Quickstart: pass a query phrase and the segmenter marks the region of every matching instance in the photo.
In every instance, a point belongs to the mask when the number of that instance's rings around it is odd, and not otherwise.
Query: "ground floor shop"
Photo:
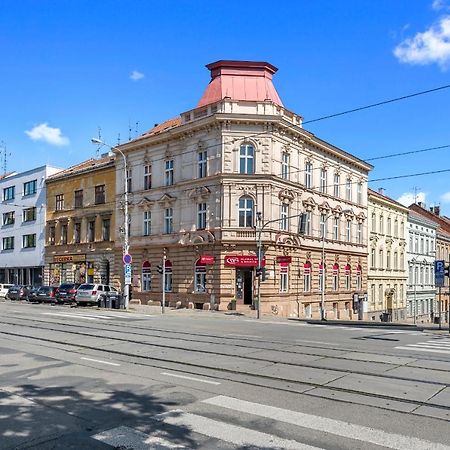
[[[263,314],[287,317],[299,317],[320,318],[320,304],[323,300],[328,319],[358,319],[358,314],[354,308],[353,297],[355,293],[364,294],[367,288],[366,277],[367,264],[365,254],[327,253],[325,265],[321,262],[321,250],[279,247],[268,248],[262,261],[263,268],[260,280],[257,275],[258,260],[254,246],[220,246],[216,244],[180,246],[129,248],[133,258],[131,301],[143,304],[160,304],[164,285],[166,303],[172,306],[237,310],[256,308],[258,288],[260,290],[261,310]],[[121,265],[122,253],[118,248],[116,256],[116,266]],[[116,280],[123,285],[123,275],[119,273]],[[165,260],[165,275],[160,274]]]
[[[0,268],[0,283],[15,284],[22,285],[37,286],[41,286],[43,283],[43,279],[44,267],[39,266],[37,267],[14,267]]]
[[[439,316],[440,311],[438,299],[435,290],[417,291],[411,290],[407,290],[407,317],[409,321],[424,323],[433,323]],[[443,305],[441,313],[444,321],[445,319],[445,306],[443,301],[442,305]]]

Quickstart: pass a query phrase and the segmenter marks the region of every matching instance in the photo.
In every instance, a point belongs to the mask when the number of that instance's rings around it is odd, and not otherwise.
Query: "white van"
[[[8,293],[9,288],[13,286],[13,284],[0,284],[0,298],[6,298],[7,293]]]

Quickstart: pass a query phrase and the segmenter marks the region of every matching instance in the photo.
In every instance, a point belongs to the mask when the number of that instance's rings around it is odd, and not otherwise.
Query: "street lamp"
[[[112,151],[116,151],[121,154],[124,164],[124,234],[123,251],[123,255],[128,254],[129,250],[129,231],[128,226],[129,222],[128,203],[128,194],[127,171],[127,161],[125,156],[123,152],[116,146],[112,146],[97,138],[92,138],[91,141],[92,144],[108,146]],[[129,297],[129,286],[125,278],[124,291],[124,305],[125,309],[128,309]]]

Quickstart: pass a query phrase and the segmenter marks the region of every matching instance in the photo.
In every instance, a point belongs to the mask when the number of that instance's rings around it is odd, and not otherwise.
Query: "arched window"
[[[361,290],[362,288],[362,266],[358,264],[356,268],[356,290]]]
[[[249,144],[244,144],[240,146],[240,151],[239,172],[242,174],[254,174],[254,147]]]
[[[170,260],[166,260],[165,263],[165,275],[164,284],[165,292],[172,292],[173,283],[172,282],[172,263]]]
[[[195,265],[195,292],[202,293],[206,292],[206,268],[205,264],[201,263],[199,258]]]
[[[350,290],[351,288],[351,267],[348,263],[344,268],[345,272],[345,288],[346,290]]]
[[[337,291],[339,288],[339,266],[336,262],[333,266],[332,283],[333,281],[333,291]]]
[[[238,213],[239,217],[239,227],[253,227],[254,221],[253,217],[254,213],[254,200],[250,197],[244,196],[239,199],[239,209]]]
[[[304,282],[304,292],[310,292],[311,290],[311,263],[310,261],[306,261],[303,266]]]
[[[147,292],[151,291],[151,263],[147,260],[145,261],[144,261],[142,265],[141,280],[142,292]]]

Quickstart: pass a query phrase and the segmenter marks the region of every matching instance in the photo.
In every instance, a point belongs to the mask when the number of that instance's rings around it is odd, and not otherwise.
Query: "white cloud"
[[[143,73],[136,70],[133,70],[130,75],[130,79],[134,81],[137,81],[144,78],[146,76]]]
[[[59,128],[53,128],[48,126],[48,123],[44,123],[37,125],[30,130],[24,131],[33,141],[43,141],[51,145],[60,146],[64,146],[69,144],[70,142],[68,138],[64,136]]]
[[[450,192],[447,192],[443,194],[440,197],[441,201],[444,203],[450,203]]]
[[[432,9],[437,11],[442,9],[446,8],[446,5],[445,0],[433,0],[432,5]]]
[[[405,206],[409,206],[414,203],[416,202],[420,202],[425,203],[426,195],[424,192],[419,192],[416,194],[410,192],[406,192],[401,195],[397,200],[397,201]]]
[[[450,62],[450,16],[446,15],[441,17],[437,23],[433,25],[426,31],[417,33],[414,37],[405,39],[394,50],[394,54],[401,63],[424,65],[436,63],[443,69],[446,69]]]

